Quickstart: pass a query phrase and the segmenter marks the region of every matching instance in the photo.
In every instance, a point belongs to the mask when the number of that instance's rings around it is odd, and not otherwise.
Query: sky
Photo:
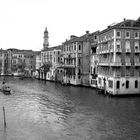
[[[138,0],[96,0],[0,0],[0,48],[6,49],[11,48],[24,49],[28,49],[36,51],[40,51],[43,47],[43,34],[46,27],[47,27],[49,34],[49,42],[50,48],[61,44],[72,35],[80,36],[84,35],[87,30],[91,33],[95,31],[100,30],[100,31],[104,29],[109,25],[113,23],[120,22],[125,18],[128,19],[132,19],[136,20],[140,15],[140,1]]]

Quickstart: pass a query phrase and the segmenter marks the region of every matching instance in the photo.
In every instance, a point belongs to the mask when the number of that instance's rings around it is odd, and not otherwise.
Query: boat
[[[0,90],[2,93],[3,91],[3,94],[7,95],[11,95],[11,90],[9,86],[3,86]]]

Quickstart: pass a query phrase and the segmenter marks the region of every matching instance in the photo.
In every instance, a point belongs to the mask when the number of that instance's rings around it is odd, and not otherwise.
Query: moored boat
[[[3,94],[7,95],[11,95],[11,90],[9,86],[3,86],[0,90],[2,93],[3,91]]]

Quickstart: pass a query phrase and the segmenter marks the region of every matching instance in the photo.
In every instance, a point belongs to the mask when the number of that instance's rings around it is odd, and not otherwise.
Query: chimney
[[[126,19],[127,18],[124,18],[124,22]]]

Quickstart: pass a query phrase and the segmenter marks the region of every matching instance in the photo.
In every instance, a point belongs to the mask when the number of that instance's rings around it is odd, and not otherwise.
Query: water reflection
[[[66,87],[59,84],[48,82],[35,80],[33,81],[29,79],[22,80],[10,78],[7,77],[7,82],[14,91],[14,94],[11,96],[6,96],[1,93],[0,96],[0,107],[5,106],[6,110],[7,128],[4,132],[3,125],[3,119],[0,119],[0,139],[13,140],[11,139],[26,140],[37,140],[39,139],[44,140],[48,139],[49,140],[94,140],[123,139],[140,139],[139,129],[140,131],[140,105],[139,98],[111,98],[96,94],[96,91],[92,89],[77,87]],[[3,114],[0,110],[0,118],[2,118]]]

